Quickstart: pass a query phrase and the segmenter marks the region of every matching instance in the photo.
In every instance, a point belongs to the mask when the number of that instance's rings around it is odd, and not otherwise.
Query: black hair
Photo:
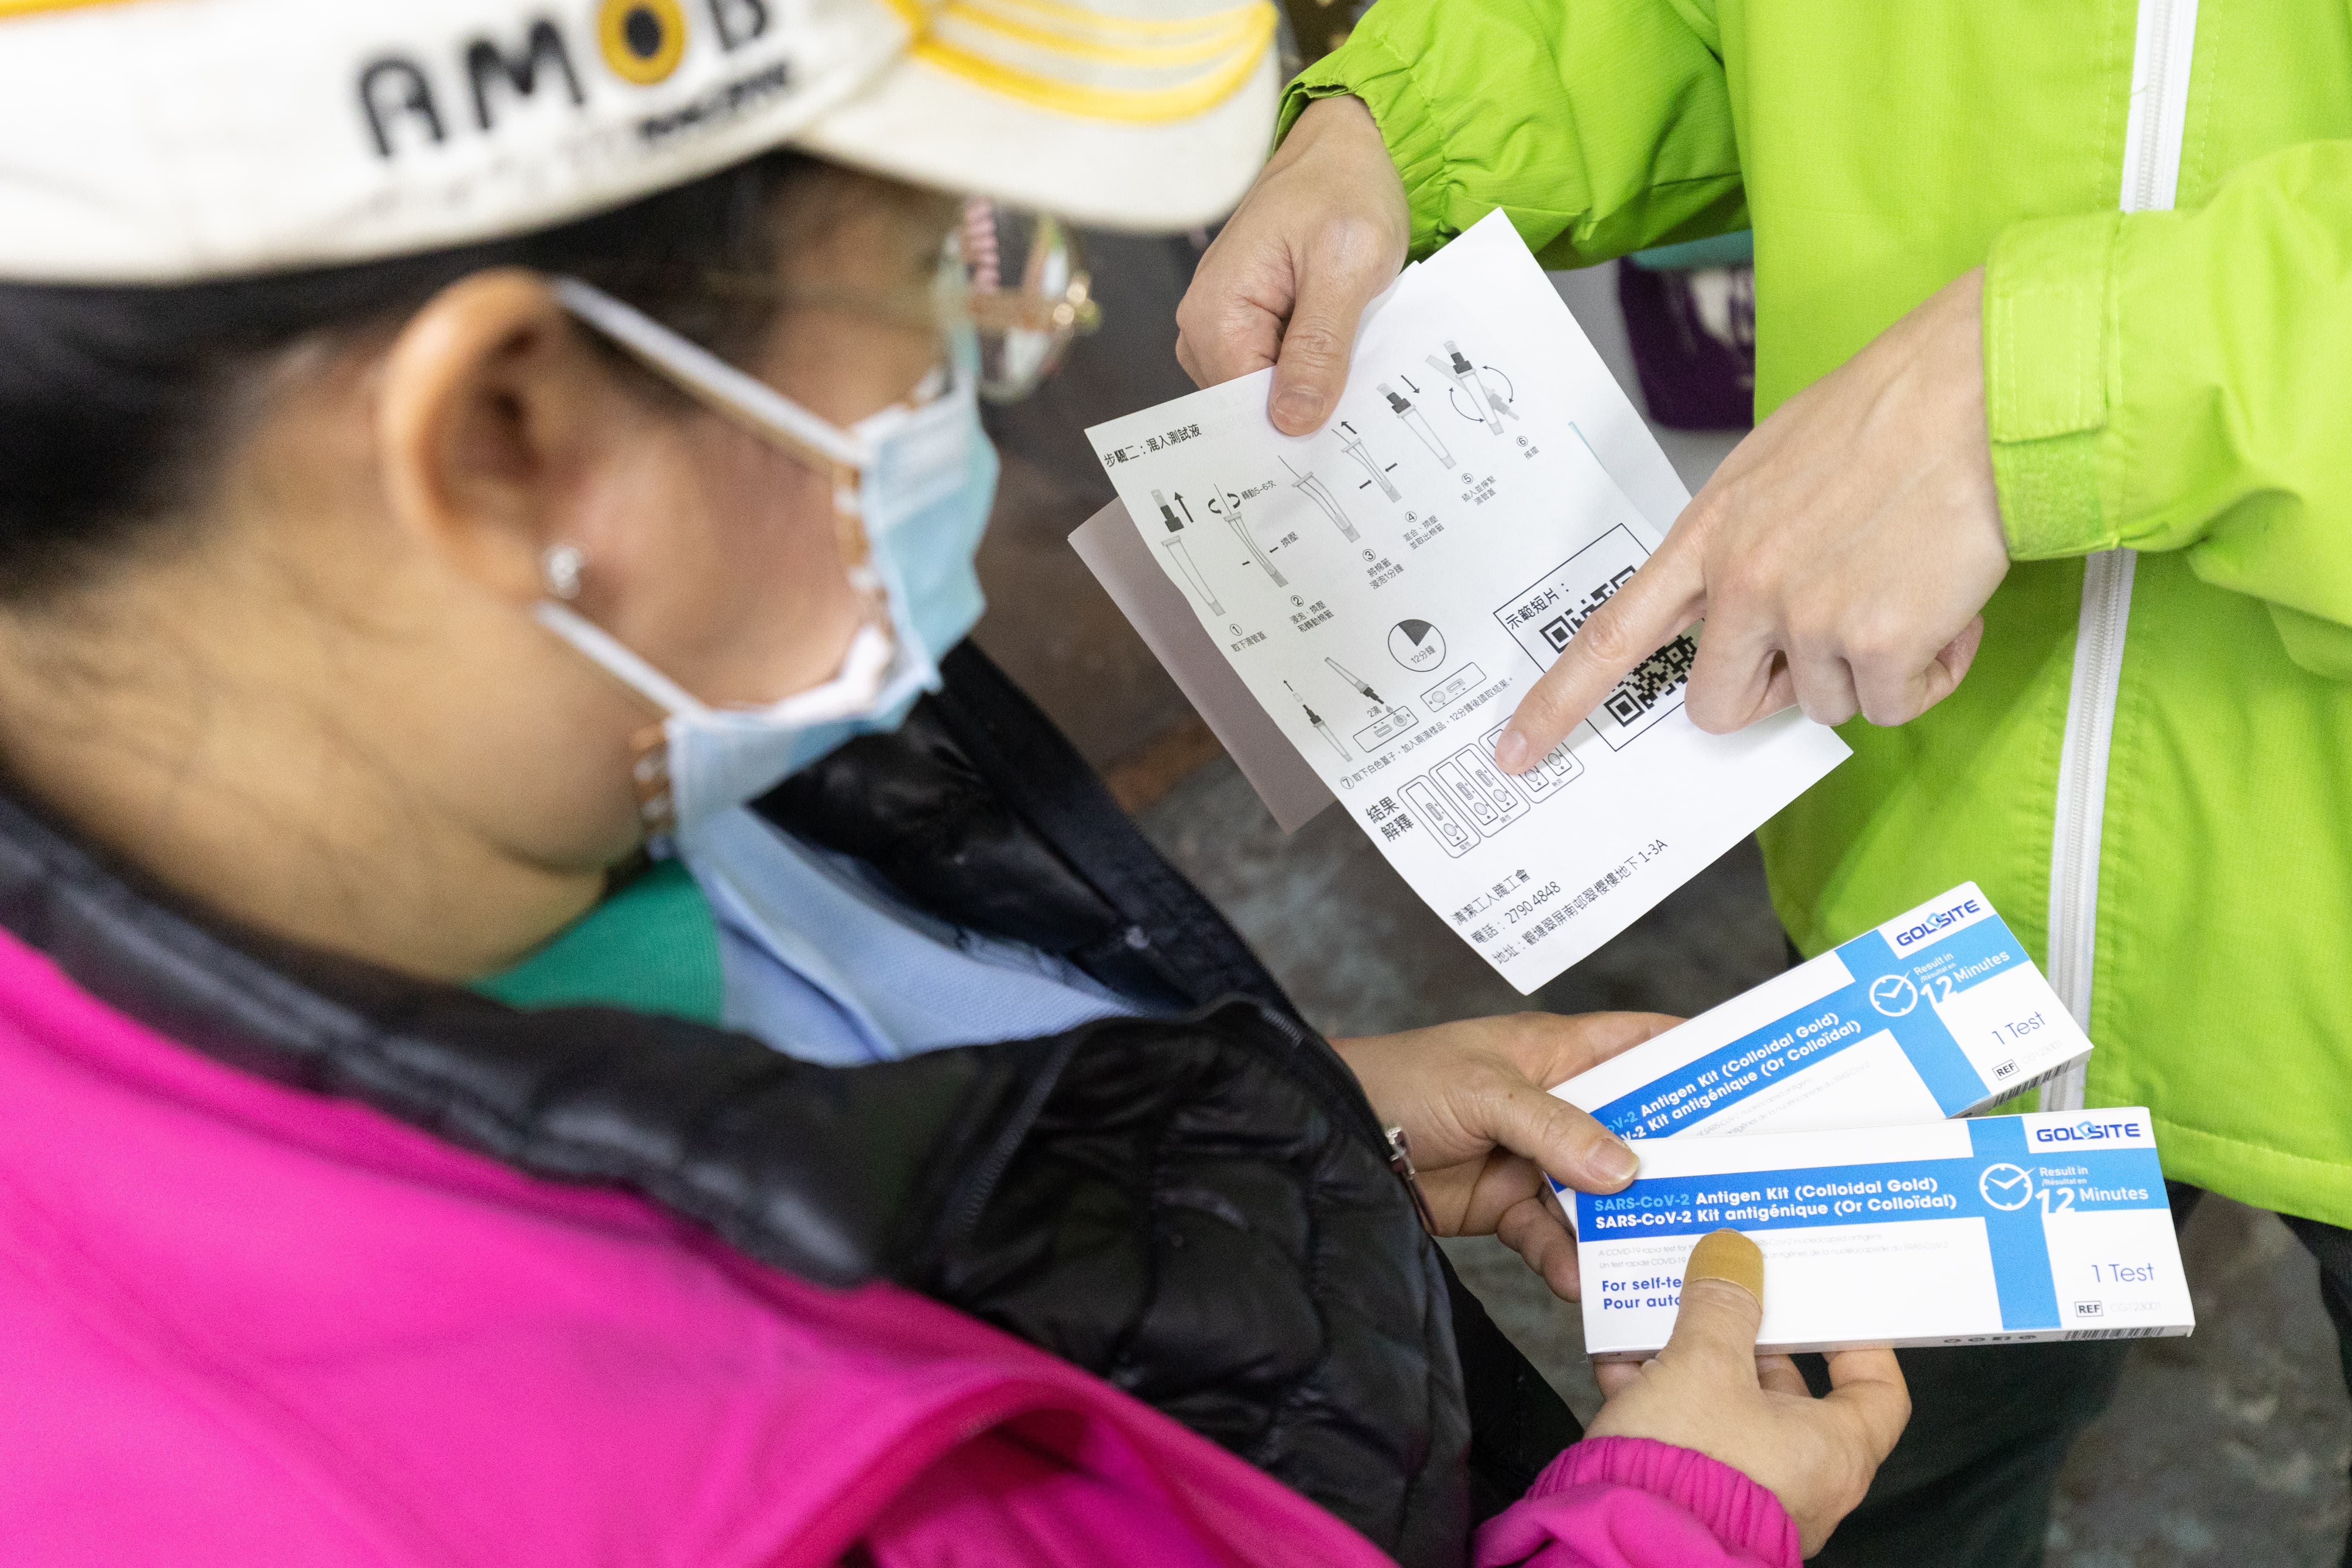
[[[593,216],[517,237],[353,265],[162,287],[0,283],[0,602],[24,602],[86,575],[140,535],[202,498],[255,375],[286,350],[319,333],[350,335],[397,324],[447,285],[481,269],[512,265],[583,277],[724,356],[739,357],[756,345],[772,312],[766,301],[704,285],[706,278],[771,273],[779,258],[779,192],[809,166],[799,154],[777,152]]]

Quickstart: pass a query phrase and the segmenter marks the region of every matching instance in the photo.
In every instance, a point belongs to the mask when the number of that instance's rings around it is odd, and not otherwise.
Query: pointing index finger
[[[1521,773],[1558,745],[1632,669],[1697,618],[1704,601],[1704,581],[1697,552],[1671,536],[1615,595],[1578,629],[1551,668],[1522,698],[1496,748],[1496,763],[1505,773]]]

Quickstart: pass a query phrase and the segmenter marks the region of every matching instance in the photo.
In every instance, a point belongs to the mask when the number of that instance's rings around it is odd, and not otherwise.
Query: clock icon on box
[[[1902,1017],[1915,1009],[1919,998],[1916,987],[1907,976],[1897,974],[1883,975],[1871,984],[1868,994],[1873,1007],[1885,1016]]]

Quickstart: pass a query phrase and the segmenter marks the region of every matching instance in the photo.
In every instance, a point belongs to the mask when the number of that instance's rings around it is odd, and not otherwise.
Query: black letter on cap
[[[488,38],[478,38],[468,45],[465,57],[478,127],[487,132],[493,125],[488,92],[492,81],[502,77],[519,98],[533,95],[541,66],[551,64],[561,71],[572,102],[576,106],[584,102],[584,94],[560,33],[551,21],[541,17],[530,24],[524,53],[519,58],[508,56]]]
[[[444,127],[427,79],[420,67],[411,59],[389,56],[369,64],[360,75],[358,92],[379,155],[388,159],[394,154],[390,125],[394,117],[410,114],[422,120],[431,142],[436,145],[445,140]],[[398,82],[393,100],[387,103],[381,87],[387,80]]]
[[[770,15],[764,0],[708,0],[709,13],[724,49],[730,52],[763,36],[769,25]]]

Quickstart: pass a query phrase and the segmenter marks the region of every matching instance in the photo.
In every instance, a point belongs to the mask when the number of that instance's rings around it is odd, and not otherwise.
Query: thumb
[[[1755,1243],[1737,1231],[1724,1227],[1701,1237],[1685,1264],[1675,1325],[1660,1357],[1707,1368],[1719,1368],[1752,1384],[1754,1377],[1754,1349],[1762,1317],[1763,1258]]]
[[[1521,1156],[1576,1190],[1610,1194],[1622,1187],[1639,1173],[1639,1156],[1633,1148],[1602,1127],[1588,1112],[1525,1080],[1508,1081],[1502,1093],[1486,1105],[1485,1125],[1469,1130]]]
[[[1923,676],[1919,712],[1923,713],[1950,695],[1965,677],[1981,644],[1985,629],[1983,618],[1979,614],[1937,655]]]
[[[1319,427],[1335,405],[1346,382],[1353,342],[1366,304],[1391,281],[1397,268],[1363,226],[1342,223],[1318,237],[1298,262],[1298,283],[1295,304],[1281,342],[1269,403],[1269,416],[1283,433],[1301,437]]]

